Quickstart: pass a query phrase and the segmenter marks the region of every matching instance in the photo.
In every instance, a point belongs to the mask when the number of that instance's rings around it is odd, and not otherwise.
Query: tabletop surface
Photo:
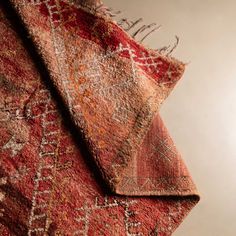
[[[163,105],[161,109],[161,114],[174,140],[184,159],[201,194],[201,201],[192,211],[173,235],[178,236],[236,236],[236,230],[236,137],[236,10],[236,0],[207,0],[203,1],[189,0],[121,0],[117,1],[111,0],[104,0],[105,4],[122,12],[121,16],[133,20],[143,17],[145,25],[154,22],[163,26],[145,40],[144,44],[152,48],[156,48],[175,43],[175,34],[180,38],[179,45],[172,55],[188,64],[183,79],[179,82],[175,89]]]

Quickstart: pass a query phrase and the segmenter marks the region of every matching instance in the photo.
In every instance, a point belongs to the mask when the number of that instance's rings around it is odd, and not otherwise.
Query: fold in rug
[[[0,201],[2,208],[0,212],[0,235],[160,235],[170,235],[198,200],[196,188],[158,113],[161,105],[182,75],[184,70],[184,64],[172,58],[164,56],[156,51],[146,49],[131,38],[90,1],[34,0],[12,0],[9,4],[5,3],[1,15],[1,36],[0,79],[2,99],[0,106],[1,116],[1,164]],[[112,190],[110,194],[107,187]]]

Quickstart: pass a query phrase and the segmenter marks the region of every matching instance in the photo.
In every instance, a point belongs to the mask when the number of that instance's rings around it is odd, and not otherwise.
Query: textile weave
[[[13,0],[1,9],[0,31],[1,35],[0,69],[1,99],[0,110],[1,130],[0,153],[1,157],[0,182],[0,235],[154,235],[167,236],[171,234],[191,209],[198,201],[197,191],[185,165],[158,113],[160,107],[184,72],[184,64],[176,59],[162,55],[157,51],[146,49],[127,35],[117,24],[100,12],[79,2],[56,0]]]

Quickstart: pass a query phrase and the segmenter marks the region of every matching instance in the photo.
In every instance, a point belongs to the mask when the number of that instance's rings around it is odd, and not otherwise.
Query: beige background
[[[144,43],[150,47],[157,48],[174,42],[174,35],[180,36],[180,44],[172,55],[186,62],[190,62],[185,73],[183,80],[179,82],[176,88],[164,104],[161,111],[163,117],[169,130],[184,158],[201,193],[202,199],[174,234],[174,236],[236,236],[236,108],[236,0],[131,0],[103,0],[107,5],[123,12],[120,16],[125,16],[131,20],[143,17],[145,23],[155,22],[162,25],[162,29],[150,36]]]

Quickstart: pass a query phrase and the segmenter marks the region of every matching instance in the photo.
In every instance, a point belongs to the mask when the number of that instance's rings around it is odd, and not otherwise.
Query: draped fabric
[[[0,17],[1,48],[0,53],[0,137],[0,235],[95,235],[155,235],[166,236],[171,235],[176,228],[199,199],[195,185],[159,114],[160,107],[184,72],[185,65],[176,59],[166,56],[155,50],[147,49],[135,41],[104,13],[99,7],[101,3],[92,1],[46,0],[13,0],[2,3]]]

